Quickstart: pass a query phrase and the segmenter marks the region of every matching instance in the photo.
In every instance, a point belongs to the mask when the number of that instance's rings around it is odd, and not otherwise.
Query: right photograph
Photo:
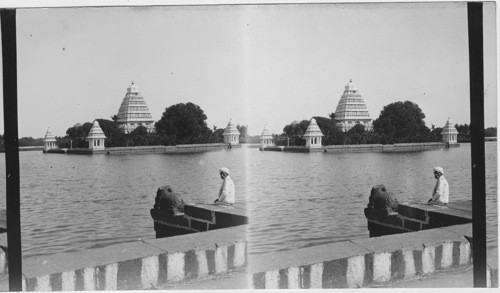
[[[476,112],[471,104],[471,81],[477,76],[471,70],[474,64],[470,47],[468,3],[385,3],[251,6],[247,11],[246,81],[247,95],[246,116],[255,123],[250,129],[260,138],[259,152],[253,148],[247,149],[247,203],[250,219],[247,232],[250,287],[257,289],[358,288],[458,288],[474,286],[473,229],[473,198],[471,123],[479,115],[484,115],[484,124],[486,227],[486,281],[488,286],[498,287],[497,163],[496,38],[495,3],[483,2],[482,9],[484,76],[484,114]]]

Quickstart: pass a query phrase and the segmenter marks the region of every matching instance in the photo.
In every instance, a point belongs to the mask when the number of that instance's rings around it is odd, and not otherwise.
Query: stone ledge
[[[468,224],[455,225],[451,226],[443,227],[441,229],[455,233],[459,235],[462,235],[466,237],[472,238],[472,223],[468,223]]]
[[[195,204],[186,204],[184,208],[184,214],[175,216],[171,212],[154,209],[149,210],[153,219],[157,238],[169,237],[173,236],[219,229],[248,224],[248,220],[244,203],[239,203],[232,205],[218,205],[212,204],[199,203]]]
[[[227,228],[225,229],[220,229],[177,236],[158,239],[144,240],[145,243],[160,249],[166,252],[183,252],[195,249],[214,249],[215,247],[233,244],[237,242],[245,242],[245,232],[234,228]]]
[[[457,233],[448,231],[441,228],[433,229],[421,231],[377,237],[352,240],[353,243],[377,253],[382,252],[394,251],[404,249],[420,249],[429,246],[436,246],[446,242],[468,242],[464,236]]]
[[[64,253],[48,256],[33,257],[23,260],[24,276],[24,290],[31,291],[50,291],[99,290],[128,290],[154,288],[162,284],[173,283],[188,279],[204,277],[210,274],[220,274],[236,268],[242,268],[246,266],[246,244],[244,230],[230,228],[169,238],[121,244],[78,252]]]
[[[441,229],[430,230],[373,238],[348,241],[289,251],[283,251],[252,257],[260,261],[255,265],[253,260],[250,270],[252,274],[252,288],[257,289],[276,289],[295,288],[299,289],[314,288],[355,288],[384,283],[399,279],[408,278],[421,274],[429,274],[442,269],[448,269],[471,264],[471,246],[463,235]]]
[[[399,204],[397,215],[387,215],[383,212],[366,208],[365,213],[368,223],[368,228],[370,232],[370,237],[374,237],[399,233],[407,231],[418,231],[470,223],[472,222],[471,201],[457,201],[445,206],[430,205],[419,203],[407,203]]]
[[[368,253],[370,251],[349,241],[340,242],[315,246],[305,248],[283,251],[274,252],[265,254],[256,255],[252,256],[252,260],[249,270],[252,273],[283,269],[299,265],[309,265],[322,262],[326,260],[340,259]]]

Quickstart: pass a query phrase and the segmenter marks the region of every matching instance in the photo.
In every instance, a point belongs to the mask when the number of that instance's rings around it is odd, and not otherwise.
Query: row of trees
[[[354,144],[387,144],[400,143],[423,142],[438,142],[442,140],[440,135],[442,128],[435,128],[434,126],[430,129],[426,126],[424,121],[425,115],[418,105],[409,101],[403,102],[395,102],[384,107],[378,118],[373,121],[373,130],[366,130],[363,125],[357,124],[346,132],[343,132],[337,124],[334,113],[330,114],[328,118],[324,117],[314,117],[323,134],[323,144],[327,145]],[[299,122],[295,121],[290,124],[285,126],[282,134],[274,136],[275,144],[282,146],[286,145],[295,146],[301,146],[305,145],[305,140],[301,138],[308,126],[310,120],[303,120]]]
[[[470,142],[471,139],[470,134],[470,127],[468,124],[458,125],[460,124],[455,124],[455,128],[457,129],[458,133],[457,138],[458,142]],[[497,128],[495,127],[490,127],[485,129],[485,134],[484,132],[485,137],[496,137],[497,135]]]
[[[153,145],[168,145],[189,144],[212,143],[222,143],[224,128],[218,128],[215,126],[211,130],[207,125],[206,121],[207,117],[204,112],[198,105],[189,102],[177,104],[166,108],[160,120],[155,123],[155,132],[148,132],[146,127],[140,126],[129,133],[125,133],[123,129],[118,124],[116,115],[111,117],[113,120],[97,119],[106,137],[105,142],[106,147],[138,146]],[[92,122],[86,122],[82,124],[77,124],[67,129],[65,137],[57,137],[57,145],[61,148],[85,148],[89,145],[85,140],[92,126]],[[246,126],[238,126],[246,131]]]
[[[436,128],[433,124],[429,130],[424,121],[425,115],[416,103],[406,101],[393,103],[384,107],[377,119],[373,121],[373,130],[367,130],[360,124],[354,126],[348,132],[343,132],[337,124],[333,113],[326,117],[314,117],[323,134],[323,144],[327,145],[352,144],[387,144],[407,142],[437,142],[441,140],[440,135],[442,128]],[[171,145],[201,143],[222,143],[224,128],[208,127],[206,121],[207,117],[202,109],[198,105],[189,102],[174,105],[166,108],[160,120],[155,123],[155,131],[150,134],[144,126],[140,126],[130,133],[126,133],[119,126],[116,115],[109,120],[105,119],[97,119],[106,137],[105,147],[137,146],[152,145]],[[58,146],[62,148],[87,148],[86,138],[92,126],[92,122],[78,123],[67,129],[65,137],[56,137]],[[275,145],[305,146],[305,141],[302,137],[308,127],[309,119],[295,122],[285,126],[282,134],[273,135]],[[259,136],[250,136],[246,125],[237,125],[240,135],[240,143],[259,143]],[[459,125],[454,125],[458,131],[458,141],[470,141],[470,130],[467,124]],[[19,141],[19,146],[43,146],[43,138],[22,137]],[[496,126],[485,129],[485,137],[496,136]],[[3,136],[0,134],[0,149],[3,149]]]
[[[23,137],[19,139],[18,144],[20,147],[35,146],[42,146],[44,145],[43,138],[36,138],[36,139],[32,137]],[[0,150],[2,150],[6,147],[4,147],[3,135],[0,134]]]

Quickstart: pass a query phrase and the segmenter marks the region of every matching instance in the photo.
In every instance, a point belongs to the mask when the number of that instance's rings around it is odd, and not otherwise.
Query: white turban
[[[219,172],[223,172],[227,174],[228,176],[230,173],[230,172],[228,168],[224,167],[220,169]]]
[[[438,172],[442,174],[444,174],[444,172],[443,168],[439,167],[435,167],[433,170],[435,171],[433,172]]]

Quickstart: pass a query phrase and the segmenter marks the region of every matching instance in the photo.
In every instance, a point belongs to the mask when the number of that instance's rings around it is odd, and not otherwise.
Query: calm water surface
[[[248,203],[252,207],[249,234],[251,241],[251,253],[258,253],[304,247],[358,238],[368,237],[367,223],[363,211],[368,202],[371,189],[374,185],[384,184],[388,190],[395,193],[399,202],[425,202],[430,198],[435,182],[432,170],[434,166],[442,166],[450,186],[450,201],[471,199],[471,183],[470,144],[462,144],[460,148],[406,153],[346,153],[342,154],[326,153],[295,153],[263,152],[250,156],[248,170],[251,175],[248,179]],[[488,245],[496,245],[497,235],[497,170],[496,143],[486,143],[486,176]]]
[[[50,154],[46,155],[39,152],[24,152],[20,154],[22,238],[24,257],[101,247],[113,244],[155,238],[152,220],[148,211],[153,205],[156,191],[159,186],[169,184],[189,202],[213,202],[217,195],[221,182],[217,169],[223,166],[230,168],[237,188],[237,201],[245,198],[251,219],[248,232],[252,254],[310,246],[369,236],[363,211],[367,203],[371,187],[377,184],[385,184],[388,189],[396,194],[400,202],[428,200],[434,184],[432,168],[437,165],[443,167],[450,186],[450,200],[471,199],[470,144],[462,144],[461,148],[410,153],[355,153],[347,154],[315,153],[307,154],[295,153],[261,152],[254,148],[235,149],[197,154],[166,155],[162,154],[110,156],[103,155],[87,156]],[[497,172],[496,143],[486,143],[486,174],[488,237],[488,245],[495,245],[497,237]],[[5,196],[5,168],[0,168],[0,193]],[[4,156],[0,156],[0,164],[4,167]],[[5,207],[4,199],[0,205]]]
[[[233,181],[238,182],[238,192],[245,195],[245,159],[244,152],[238,151],[222,151],[183,155],[146,154],[142,155],[98,155],[92,156],[53,154],[43,154],[39,152],[20,152],[22,241],[24,256],[28,256],[80,250],[145,239],[154,239],[155,235],[149,209],[153,208],[155,195],[159,186],[170,184],[175,191],[183,195],[185,202],[213,202],[217,197],[221,182],[218,169],[226,165],[232,172]],[[0,168],[1,192],[5,195],[5,168]],[[0,162],[3,167],[5,156],[0,156]]]

